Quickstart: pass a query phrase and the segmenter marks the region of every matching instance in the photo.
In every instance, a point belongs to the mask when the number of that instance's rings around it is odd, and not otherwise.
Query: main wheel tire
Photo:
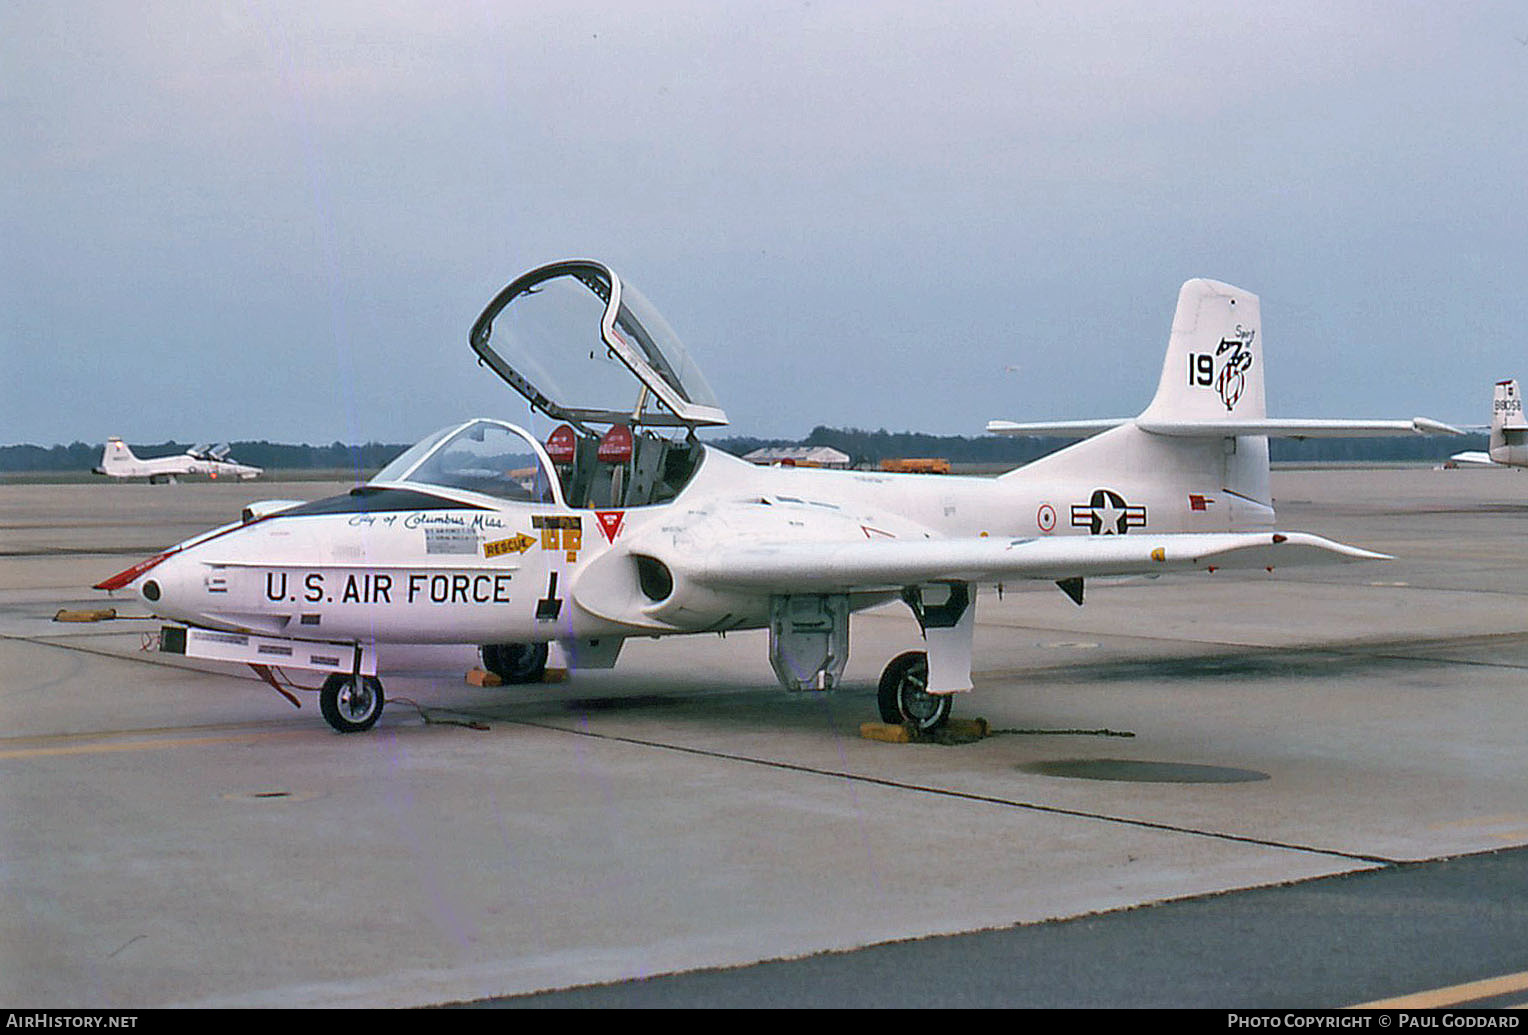
[[[480,649],[484,667],[507,684],[522,684],[538,682],[543,678],[548,658],[548,645],[544,643],[510,643],[485,645]]]
[[[949,719],[952,703],[950,694],[934,694],[927,691],[928,661],[926,652],[914,651],[902,654],[892,660],[881,675],[878,691],[878,705],[882,720],[887,723],[909,725],[921,732],[933,732]]]
[[[384,708],[385,700],[381,682],[375,676],[362,676],[358,686],[355,676],[335,672],[326,679],[320,693],[320,708],[325,720],[337,731],[343,733],[360,732],[370,729],[377,721]]]

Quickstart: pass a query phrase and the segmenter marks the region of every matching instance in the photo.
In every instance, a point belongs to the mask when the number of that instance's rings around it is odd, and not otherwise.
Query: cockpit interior
[[[591,433],[581,434],[569,424],[562,424],[548,438],[545,449],[554,466],[566,504],[573,507],[620,508],[665,503],[675,498],[695,473],[705,452],[694,438],[675,440],[641,428],[634,432],[627,424],[615,424],[598,437]]]

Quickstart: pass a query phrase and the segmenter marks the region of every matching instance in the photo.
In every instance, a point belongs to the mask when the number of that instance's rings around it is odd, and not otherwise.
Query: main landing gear
[[[507,685],[515,685],[540,682],[545,674],[549,655],[548,643],[512,643],[482,645],[480,653],[485,669],[497,676]]]
[[[922,651],[910,651],[896,657],[888,664],[881,677],[878,690],[878,707],[883,722],[895,725],[909,725],[921,733],[929,733],[944,725],[950,716],[952,702],[950,694],[936,694],[928,692],[928,655]]]
[[[883,723],[908,727],[919,733],[930,733],[945,725],[951,714],[952,693],[971,689],[970,669],[974,626],[974,594],[966,582],[906,586],[900,594],[919,624],[928,650],[907,652],[894,658],[882,673],[878,689],[878,709]],[[850,598],[842,594],[797,594],[770,598],[770,664],[783,687],[788,691],[824,690],[839,684],[848,654]]]
[[[334,673],[327,677],[320,692],[320,709],[326,721],[337,731],[342,733],[361,732],[370,729],[381,715],[385,702],[382,684],[376,677]]]

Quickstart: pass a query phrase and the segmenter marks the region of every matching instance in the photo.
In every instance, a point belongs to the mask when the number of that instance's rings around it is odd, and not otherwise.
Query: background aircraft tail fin
[[[1508,379],[1495,384],[1489,442],[1489,455],[1494,462],[1515,465],[1522,464],[1528,456],[1528,421],[1524,420],[1523,401],[1516,379]]]
[[[111,437],[104,446],[100,472],[107,475],[122,476],[130,475],[139,462],[129,446],[121,438]]]
[[[1522,398],[1516,378],[1495,383],[1491,426],[1493,431],[1510,428],[1517,429],[1528,427],[1528,423],[1524,417]]]

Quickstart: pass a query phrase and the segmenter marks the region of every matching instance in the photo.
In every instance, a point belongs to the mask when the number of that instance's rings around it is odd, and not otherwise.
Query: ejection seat
[[[593,508],[613,508],[627,505],[627,493],[631,480],[631,467],[634,454],[634,440],[630,427],[625,424],[614,424],[604,435],[597,445],[595,471],[590,483],[586,506]],[[639,499],[632,502],[646,502]]]
[[[613,508],[647,502],[630,494],[635,439],[628,425],[615,423],[597,442],[590,436],[580,436],[571,426],[563,424],[548,437],[546,448],[563,488],[568,505],[580,508]]]
[[[698,443],[668,439],[646,432],[634,433],[628,424],[616,423],[597,442],[591,433],[581,434],[568,424],[561,425],[546,439],[546,450],[563,490],[563,498],[569,506],[579,508],[625,508],[666,502],[675,498],[694,473],[704,453]]]

